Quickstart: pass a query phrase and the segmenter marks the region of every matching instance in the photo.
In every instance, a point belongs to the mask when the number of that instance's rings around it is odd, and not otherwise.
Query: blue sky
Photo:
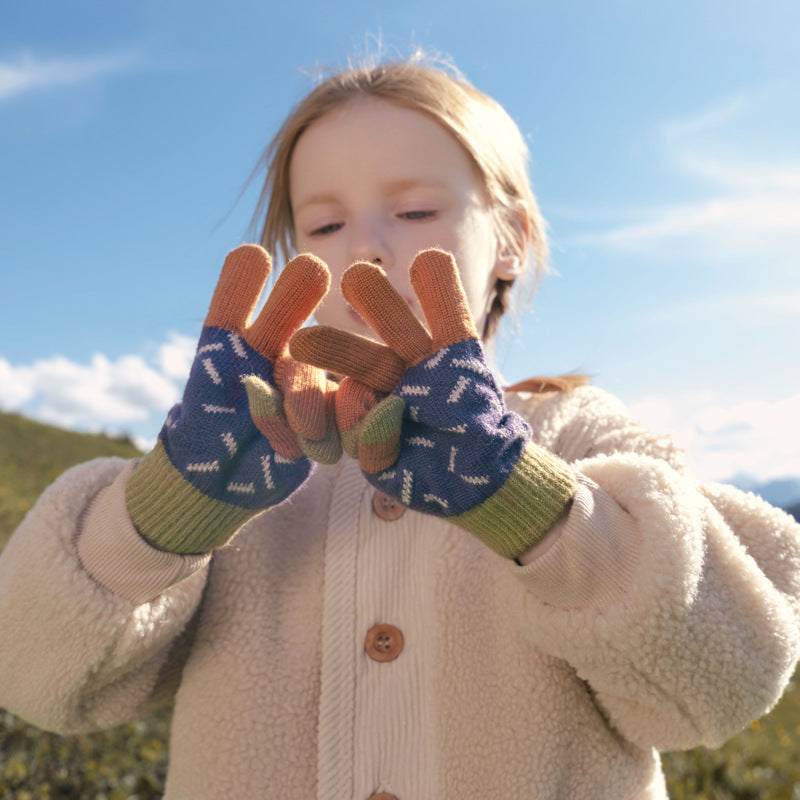
[[[671,433],[686,447],[700,476],[720,480],[745,472],[761,480],[800,473],[800,60],[797,56],[800,4],[793,2],[538,2],[527,0],[380,3],[144,1],[106,2],[0,2],[0,407],[82,430],[105,429],[153,441],[167,409],[179,396],[193,346],[224,254],[247,236],[259,185],[245,186],[259,155],[291,106],[312,87],[315,69],[345,65],[348,56],[374,51],[379,39],[386,54],[405,54],[415,45],[450,56],[471,81],[504,104],[530,141],[533,183],[551,230],[555,270],[498,348],[499,366],[508,381],[577,369],[623,399],[648,425]]]

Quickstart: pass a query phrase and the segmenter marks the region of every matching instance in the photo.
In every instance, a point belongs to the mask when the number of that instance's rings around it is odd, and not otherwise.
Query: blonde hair
[[[529,151],[519,128],[500,104],[471,85],[450,66],[432,62],[419,55],[407,59],[355,67],[334,74],[321,82],[295,106],[262,155],[259,166],[266,169],[266,177],[253,220],[264,219],[259,240],[268,251],[290,258],[295,249],[295,228],[290,196],[289,169],[294,149],[301,135],[317,120],[352,100],[365,97],[381,99],[429,115],[454,137],[469,155],[482,179],[489,209],[494,216],[499,249],[519,259],[532,288],[547,271],[549,256],[545,224],[531,187],[528,172]],[[496,279],[491,303],[482,334],[487,341],[495,334],[501,318],[509,308],[514,280]],[[581,376],[570,376],[558,387],[563,391],[586,382]],[[554,390],[554,384],[544,383],[539,391]]]
[[[499,248],[509,251],[526,265],[534,283],[547,271],[548,249],[544,223],[528,179],[528,149],[518,127],[498,103],[472,86],[461,76],[455,76],[441,67],[422,63],[418,57],[405,60],[349,69],[335,74],[322,82],[293,109],[262,156],[260,164],[266,167],[266,178],[255,216],[264,220],[259,240],[266,249],[289,259],[295,248],[294,223],[289,191],[289,165],[297,140],[312,123],[349,101],[361,97],[373,97],[428,114],[453,135],[471,158],[482,179],[489,208],[494,215]],[[513,281],[498,280],[484,332],[485,340],[492,336],[503,313],[508,309]],[[526,233],[530,252],[523,252],[521,246]]]

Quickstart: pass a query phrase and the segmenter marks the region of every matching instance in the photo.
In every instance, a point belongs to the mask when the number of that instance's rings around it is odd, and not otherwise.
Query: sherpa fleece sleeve
[[[69,470],[47,489],[9,541],[0,558],[0,705],[41,727],[64,734],[111,726],[144,714],[174,690],[193,627],[191,623],[204,589],[209,557],[165,554],[146,545],[131,524],[124,507],[124,485],[135,463],[112,459],[99,459]]]
[[[516,613],[539,647],[572,665],[611,726],[633,743],[662,750],[721,744],[776,703],[793,673],[800,651],[800,526],[788,515],[753,496],[730,487],[698,483],[687,470],[681,454],[667,438],[646,432],[615,399],[597,389],[583,389],[542,403],[528,415],[540,441],[572,464],[580,482],[567,517],[556,533],[520,565],[509,566],[525,589]]]

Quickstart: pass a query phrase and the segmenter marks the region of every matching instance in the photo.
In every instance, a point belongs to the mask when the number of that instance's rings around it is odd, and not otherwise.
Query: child
[[[266,220],[262,242],[271,252],[311,252],[288,263],[257,320],[248,321],[270,266],[264,249],[249,245],[230,254],[215,292],[182,403],[172,411],[154,449],[137,464],[103,459],[70,470],[45,493],[0,557],[0,703],[42,727],[69,733],[118,724],[175,697],[166,798],[400,798],[667,798],[657,750],[719,744],[777,701],[799,658],[800,530],[787,515],[729,487],[697,483],[668,439],[644,431],[613,398],[596,389],[551,380],[501,392],[485,362],[477,331],[489,338],[530,255],[540,271],[546,254],[543,226],[526,178],[524,142],[506,113],[483,94],[436,68],[405,62],[342,73],[321,84],[291,113],[267,154]],[[321,299],[316,317],[326,328],[297,331]],[[352,336],[375,330],[385,345]],[[346,376],[337,388],[319,368]]]

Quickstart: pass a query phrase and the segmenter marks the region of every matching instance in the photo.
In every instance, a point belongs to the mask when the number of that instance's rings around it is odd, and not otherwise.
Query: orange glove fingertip
[[[451,253],[437,249],[430,249],[419,252],[410,269],[410,278],[412,286],[421,304],[433,338],[433,352],[459,341],[479,338],[455,260]]]
[[[218,327],[242,334],[246,328],[271,271],[271,260],[267,251],[259,245],[247,244],[230,251],[227,255],[218,279],[204,324],[207,327]]]

